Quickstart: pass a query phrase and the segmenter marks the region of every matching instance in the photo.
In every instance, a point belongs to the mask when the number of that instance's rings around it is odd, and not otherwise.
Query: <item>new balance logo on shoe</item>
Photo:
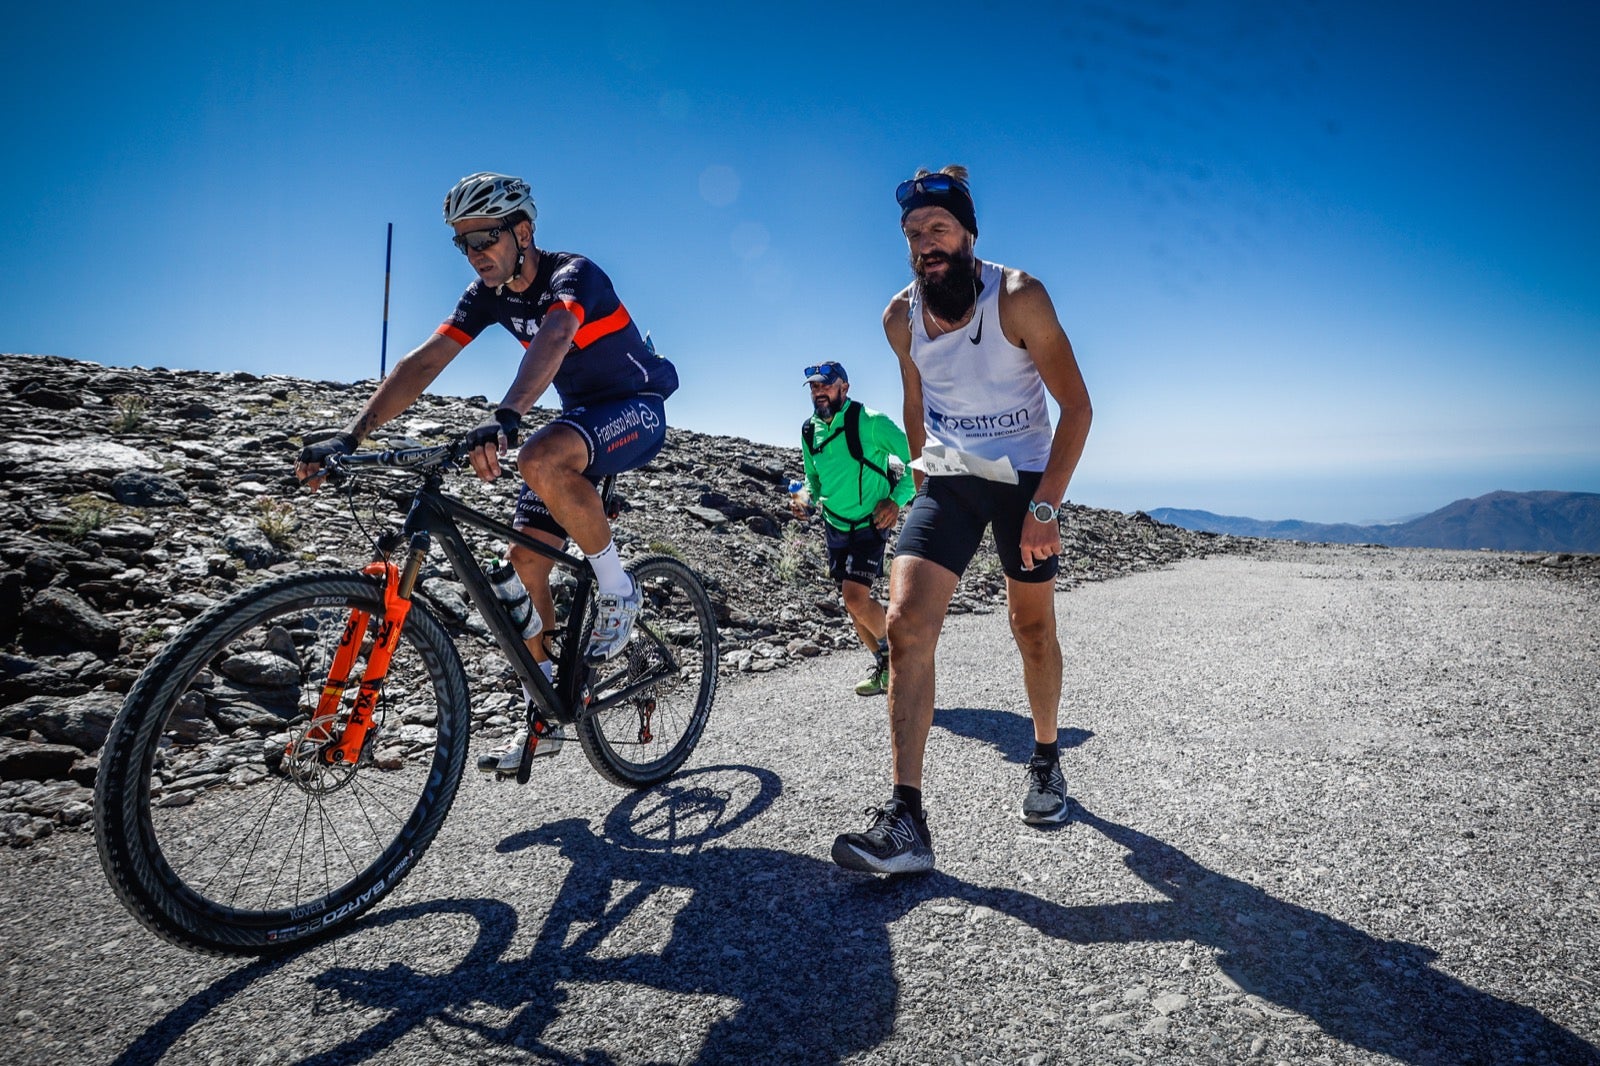
[[[1021,809],[1021,818],[1030,825],[1045,825],[1058,824],[1067,820],[1071,812],[1071,802],[1067,794],[1065,781],[1058,762],[1034,755],[1027,767],[1028,785]]]
[[[886,807],[867,809],[873,820],[866,832],[842,834],[835,841],[831,856],[836,863],[844,868],[871,873],[897,874],[930,871],[934,865],[934,855],[925,820],[917,817],[902,803],[892,800]]]

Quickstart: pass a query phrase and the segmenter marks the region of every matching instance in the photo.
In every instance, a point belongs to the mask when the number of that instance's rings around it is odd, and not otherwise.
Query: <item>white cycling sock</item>
[[[625,595],[631,592],[633,587],[631,580],[623,569],[614,539],[601,552],[587,557],[589,562],[595,573],[600,594],[605,595]]]
[[[554,664],[553,660],[546,660],[538,663],[547,681],[553,680]],[[534,694],[529,686],[524,682],[522,686],[524,694],[526,700],[530,702],[534,700]]]

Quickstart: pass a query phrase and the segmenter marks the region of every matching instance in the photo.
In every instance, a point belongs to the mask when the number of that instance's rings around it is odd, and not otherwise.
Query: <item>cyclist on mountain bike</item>
[[[320,484],[322,463],[332,454],[350,454],[366,435],[404,411],[466,345],[492,323],[501,323],[527,350],[491,420],[468,433],[471,466],[484,481],[501,475],[500,457],[519,442],[523,417],[552,383],[562,404],[557,418],[521,443],[516,463],[523,482],[512,525],[559,549],[570,536],[592,565],[598,582],[597,614],[586,655],[592,663],[612,658],[627,642],[640,601],[639,592],[623,569],[596,485],[607,475],[637,468],[652,459],[665,443],[664,401],[678,386],[677,370],[641,335],[602,269],[580,254],[541,250],[533,244],[537,211],[528,183],[519,178],[485,171],[462,178],[444,198],[444,221],[456,232],[453,241],[479,275],[433,335],[399,361],[343,432],[301,450],[295,474],[315,490]],[[551,561],[513,544],[509,559],[529,592],[542,627],[554,626],[555,615],[549,583]],[[525,746],[516,737],[490,770],[515,770]],[[529,650],[549,675],[551,666],[539,632],[529,637]]]

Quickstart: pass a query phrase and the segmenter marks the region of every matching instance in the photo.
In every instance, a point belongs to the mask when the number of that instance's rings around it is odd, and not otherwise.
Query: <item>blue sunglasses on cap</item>
[[[838,381],[848,381],[847,375],[843,367],[836,362],[828,362],[817,365],[806,367],[804,371],[805,380],[809,383],[814,378],[819,378],[821,384],[830,385]]]

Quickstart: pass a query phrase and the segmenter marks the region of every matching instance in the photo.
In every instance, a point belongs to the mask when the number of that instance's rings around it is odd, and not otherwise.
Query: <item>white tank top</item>
[[[999,301],[1004,268],[982,261],[980,278],[982,287],[973,316],[964,328],[931,339],[925,329],[920,286],[912,285],[910,305],[911,357],[921,379],[927,441],[988,459],[1006,458],[1017,471],[1043,471],[1048,459],[1052,438],[1045,386],[1028,352],[1009,343],[1001,327]]]

